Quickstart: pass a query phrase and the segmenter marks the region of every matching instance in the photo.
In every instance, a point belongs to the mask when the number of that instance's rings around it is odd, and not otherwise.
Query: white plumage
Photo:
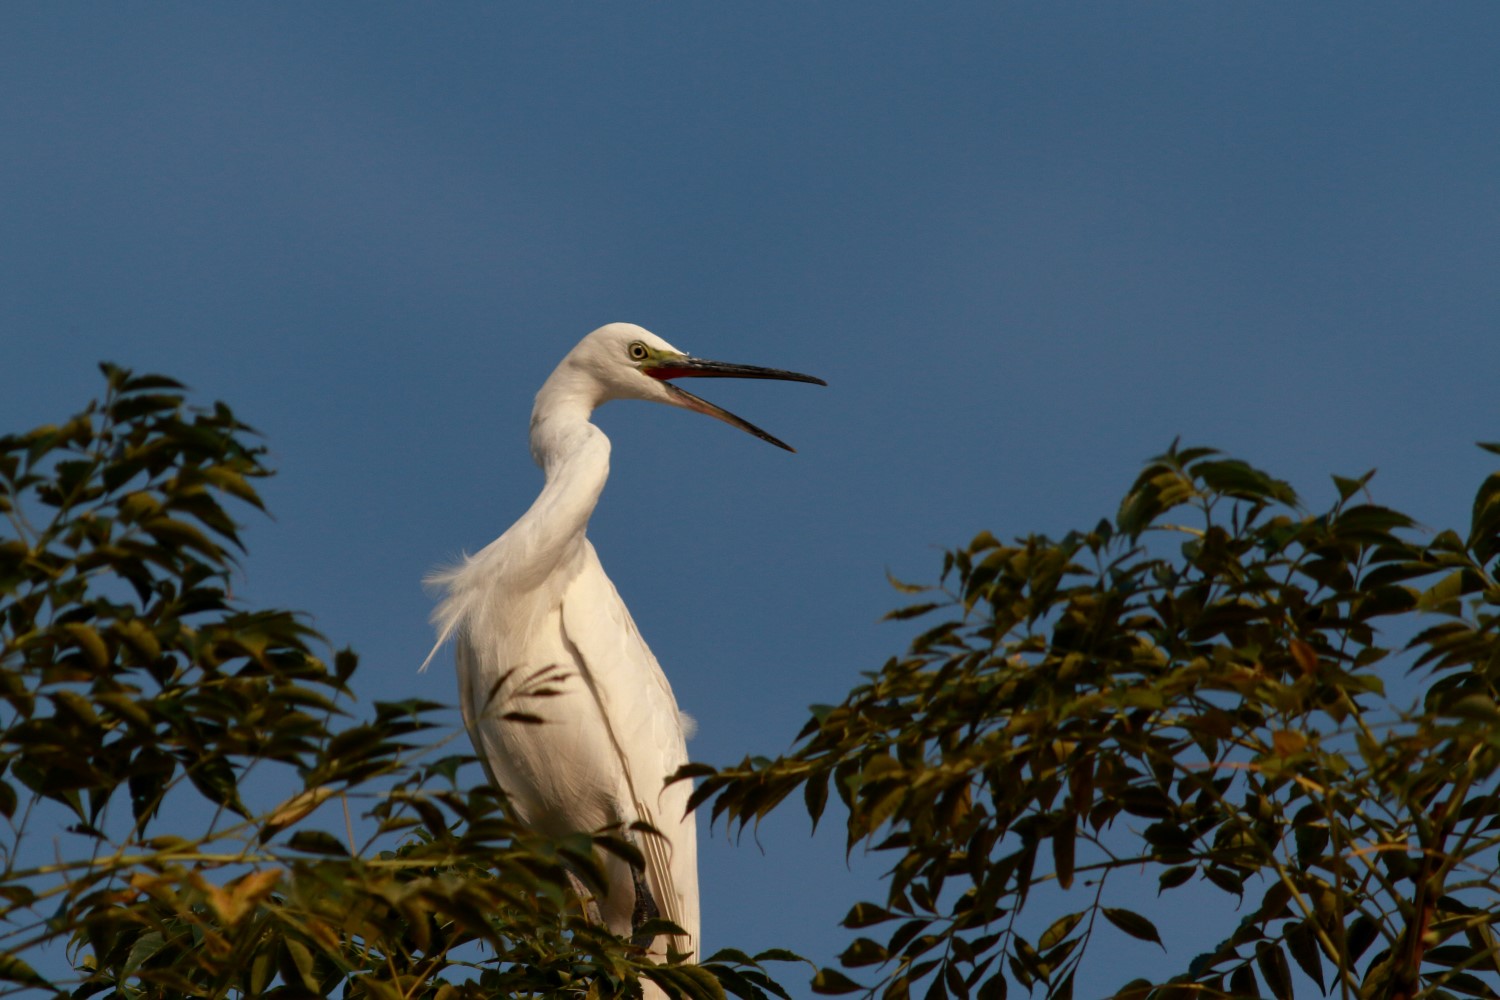
[[[679,710],[669,684],[586,538],[587,523],[608,477],[609,441],[589,419],[594,408],[610,399],[635,398],[682,406],[724,420],[785,449],[783,442],[667,381],[679,377],[710,376],[822,381],[796,373],[691,359],[647,330],[628,324],[610,324],[589,334],[564,358],[537,394],[531,422],[531,453],[545,475],[545,487],[528,511],[504,534],[465,562],[430,578],[446,592],[434,615],[440,641],[455,639],[460,702],[466,726],[492,781],[504,791],[522,821],[547,834],[592,833],[644,821],[662,836],[629,834],[646,858],[642,887],[625,861],[605,855],[608,892],[596,902],[601,920],[614,932],[628,937],[642,920],[657,914],[684,929],[675,948],[696,958],[701,955],[695,824],[685,809],[691,790],[687,781],[666,785],[666,778],[687,761],[685,742],[690,721]],[[659,960],[666,956],[666,940],[656,939],[650,953]]]

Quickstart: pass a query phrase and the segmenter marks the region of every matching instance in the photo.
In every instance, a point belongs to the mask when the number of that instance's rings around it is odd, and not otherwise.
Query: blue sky
[[[1500,9],[1491,4],[877,4],[5,5],[0,11],[0,428],[18,430],[74,412],[98,390],[97,359],[180,377],[205,401],[221,397],[265,434],[279,475],[264,490],[276,520],[251,518],[241,594],[249,602],[304,608],[333,641],[363,654],[362,698],[454,697],[449,658],[418,675],[431,640],[422,575],[501,533],[539,488],[524,438],[532,394],[575,340],[606,321],[636,321],[695,354],[816,373],[830,386],[714,382],[704,394],[797,446],[796,456],[681,411],[619,402],[597,415],[614,442],[613,475],[590,531],[602,559],[700,729],[691,754],[719,764],[785,748],[812,702],[833,700],[904,645],[905,631],[876,619],[899,601],[884,576],[932,581],[941,551],[986,528],[1004,536],[1090,525],[1113,509],[1141,461],[1181,437],[1222,448],[1291,480],[1315,507],[1333,498],[1327,474],[1379,469],[1373,494],[1436,527],[1461,526],[1487,461],[1471,442],[1500,438]],[[737,847],[720,832],[703,846],[707,945],[790,946],[826,963],[846,940],[833,924],[879,870],[789,812]]]

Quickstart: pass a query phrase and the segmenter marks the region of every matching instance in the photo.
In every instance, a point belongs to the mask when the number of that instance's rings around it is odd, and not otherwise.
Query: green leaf
[[[1492,473],[1484,482],[1477,492],[1473,504],[1468,544],[1481,563],[1486,563],[1500,551],[1500,473]]]
[[[87,624],[71,622],[61,626],[72,641],[85,655],[90,665],[96,670],[102,670],[110,663],[111,657],[107,646],[97,631]]]
[[[1336,516],[1330,524],[1331,530],[1338,539],[1346,541],[1356,541],[1368,544],[1384,544],[1394,542],[1393,530],[1414,527],[1414,522],[1407,515],[1378,505],[1364,504],[1347,508]]]
[[[1338,491],[1341,501],[1347,501],[1355,494],[1364,489],[1376,473],[1373,469],[1359,477],[1352,479],[1334,475],[1332,477]]]
[[[1297,496],[1289,484],[1271,477],[1240,460],[1227,459],[1215,461],[1201,461],[1191,466],[1191,472],[1212,490],[1236,498],[1261,501],[1274,501],[1291,506],[1297,504]]]
[[[121,977],[127,979],[133,977],[142,966],[164,950],[171,951],[161,932],[153,931],[141,935],[135,939],[120,969]]]
[[[286,959],[281,965],[281,974],[289,983],[298,984],[314,995],[319,995],[323,992],[316,977],[313,955],[309,948],[301,941],[293,937],[286,937],[283,942],[283,954]]]
[[[1036,948],[1041,952],[1046,952],[1060,943],[1065,939],[1084,917],[1085,913],[1080,911],[1062,916],[1054,921],[1043,933],[1038,941]]]
[[[686,965],[666,966],[652,966],[644,971],[644,977],[662,986],[675,988],[691,1000],[726,1000],[724,991],[719,981],[709,970],[697,965]]]
[[[1500,706],[1488,694],[1476,693],[1459,698],[1442,706],[1442,715],[1485,723],[1491,726],[1500,726]]]

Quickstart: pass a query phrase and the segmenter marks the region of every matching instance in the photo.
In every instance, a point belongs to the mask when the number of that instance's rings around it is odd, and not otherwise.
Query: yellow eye
[[[649,349],[642,342],[632,342],[628,349],[629,355],[632,360],[639,361],[645,361],[650,355]]]

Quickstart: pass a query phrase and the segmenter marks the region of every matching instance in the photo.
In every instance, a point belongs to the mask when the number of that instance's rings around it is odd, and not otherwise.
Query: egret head
[[[612,399],[639,399],[670,404],[714,417],[789,451],[795,449],[739,417],[675,385],[672,380],[693,377],[713,377],[787,380],[827,385],[822,379],[796,372],[694,358],[678,350],[658,336],[634,324],[613,323],[593,331],[574,348],[559,366],[559,374],[565,372],[582,381],[591,382],[596,392],[594,406]]]

